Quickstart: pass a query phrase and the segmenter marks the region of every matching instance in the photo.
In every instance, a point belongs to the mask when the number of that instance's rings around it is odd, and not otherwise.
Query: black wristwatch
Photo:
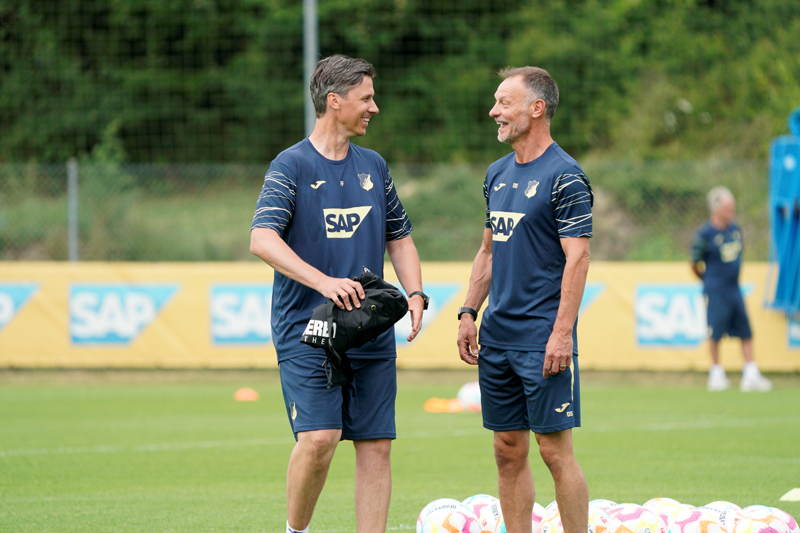
[[[419,295],[423,298],[424,304],[423,310],[427,310],[429,305],[430,297],[421,291],[415,291],[411,293],[410,293],[408,297],[409,299],[415,295]]]
[[[458,311],[458,320],[462,319],[461,318],[462,314],[466,313],[472,315],[473,319],[477,320],[478,311],[472,308],[464,306],[465,307],[460,307]]]

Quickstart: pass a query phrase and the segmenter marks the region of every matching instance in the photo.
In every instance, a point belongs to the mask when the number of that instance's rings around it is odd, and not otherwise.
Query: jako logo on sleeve
[[[327,238],[350,238],[358,228],[373,206],[362,206],[345,209],[323,209]]]
[[[153,322],[165,304],[179,288],[178,284],[158,285],[115,284],[74,284],[70,286],[69,305],[71,341],[75,344],[108,345],[121,345],[128,344],[139,336],[145,328]]]
[[[490,218],[493,236],[493,241],[506,242],[511,236],[515,227],[525,215],[524,213],[519,213],[496,211],[492,211]]]
[[[419,335],[423,335],[426,331],[426,327],[436,320],[441,311],[448,305],[450,301],[461,287],[459,283],[434,283],[430,284],[426,284],[424,288],[426,293],[430,298],[428,309],[423,312],[422,328]],[[401,346],[405,346],[409,345],[407,338],[410,334],[412,330],[411,315],[408,313],[395,324],[395,339],[397,344]]]
[[[38,288],[38,284],[32,283],[21,283],[17,284],[0,284],[0,331],[14,318],[25,304]]]
[[[271,306],[272,284],[217,284],[212,286],[210,312],[212,343],[216,345],[267,345],[271,340]]]
[[[638,345],[646,347],[695,347],[707,338],[707,329],[705,303],[700,283],[694,284],[681,284],[641,285],[637,287],[636,302],[636,328]]]

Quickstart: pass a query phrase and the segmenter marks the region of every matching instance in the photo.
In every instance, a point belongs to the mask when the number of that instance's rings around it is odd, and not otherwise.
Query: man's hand
[[[351,311],[353,307],[357,308],[361,307],[360,301],[366,297],[363,288],[360,283],[348,278],[335,278],[326,276],[319,283],[316,290],[324,296],[331,299],[341,309],[345,309]]]
[[[478,359],[477,327],[472,316],[467,313],[463,313],[461,319],[458,332],[457,342],[460,358],[467,363],[471,365],[478,365]]]
[[[422,297],[418,295],[416,295],[407,300],[410,315],[411,313],[412,329],[412,333],[408,336],[407,341],[410,342],[415,338],[421,329],[422,319],[424,308],[424,301]]]
[[[569,367],[572,361],[573,344],[572,335],[572,331],[564,332],[558,332],[554,331],[551,335],[546,346],[545,356],[543,368],[543,377],[547,378],[551,375],[555,375]]]

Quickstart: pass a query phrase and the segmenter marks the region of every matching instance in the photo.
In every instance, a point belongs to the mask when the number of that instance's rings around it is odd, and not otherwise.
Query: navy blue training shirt
[[[523,164],[516,163],[514,152],[492,164],[487,171],[484,188],[487,205],[486,227],[492,230],[492,277],[488,305],[483,315],[480,330],[480,344],[503,349],[526,351],[544,351],[553,329],[561,297],[561,282],[566,259],[559,239],[570,237],[591,237],[593,192],[587,179],[577,162],[553,142],[542,155],[533,161]],[[577,356],[576,327],[573,333],[574,352]]]
[[[327,275],[338,278],[352,278],[360,275],[364,266],[383,278],[383,265],[386,242],[403,238],[410,234],[412,226],[398,197],[386,163],[376,152],[351,144],[347,156],[341,161],[330,160],[321,155],[307,138],[278,155],[271,163],[256,205],[252,228],[270,228],[276,231],[300,258]],[[314,309],[327,300],[320,293],[275,271],[272,301],[272,331],[279,362],[315,350],[299,341]],[[347,352],[350,358],[395,356],[394,330],[390,329],[374,341]]]
[[[706,292],[716,289],[726,289],[737,288],[740,273],[743,242],[740,228],[733,222],[727,229],[721,230],[707,222],[697,231],[692,249],[692,261],[705,263],[705,271],[703,277],[704,288]]]

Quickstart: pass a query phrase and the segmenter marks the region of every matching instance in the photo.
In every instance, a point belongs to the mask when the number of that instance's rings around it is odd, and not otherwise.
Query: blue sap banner
[[[144,329],[154,321],[165,304],[179,289],[179,284],[71,284],[69,295],[69,314],[70,334],[72,343],[78,345],[128,345],[140,335]]]
[[[702,292],[702,284],[698,282],[685,284],[650,284],[637,286],[635,307],[637,344],[641,347],[681,347],[694,348],[707,339],[707,326],[705,301]],[[753,290],[752,284],[747,284],[740,288],[744,297]]]
[[[795,349],[800,349],[800,319],[789,319],[788,324],[788,347]]]
[[[268,345],[271,341],[271,310],[272,284],[256,283],[249,284],[214,284],[211,289],[210,314],[212,343],[216,346],[245,345]]]
[[[38,288],[38,284],[34,283],[15,283],[11,284],[0,284],[0,331],[18,314],[21,309]]]
[[[424,311],[423,316],[422,329],[419,335],[425,335],[426,327],[435,321],[445,307],[460,289],[461,285],[457,283],[426,283],[424,288],[426,293],[430,298],[428,310]],[[411,334],[412,328],[410,313],[407,313],[399,322],[395,324],[395,337],[398,347],[410,346],[406,338]],[[455,324],[455,317],[453,321]]]

